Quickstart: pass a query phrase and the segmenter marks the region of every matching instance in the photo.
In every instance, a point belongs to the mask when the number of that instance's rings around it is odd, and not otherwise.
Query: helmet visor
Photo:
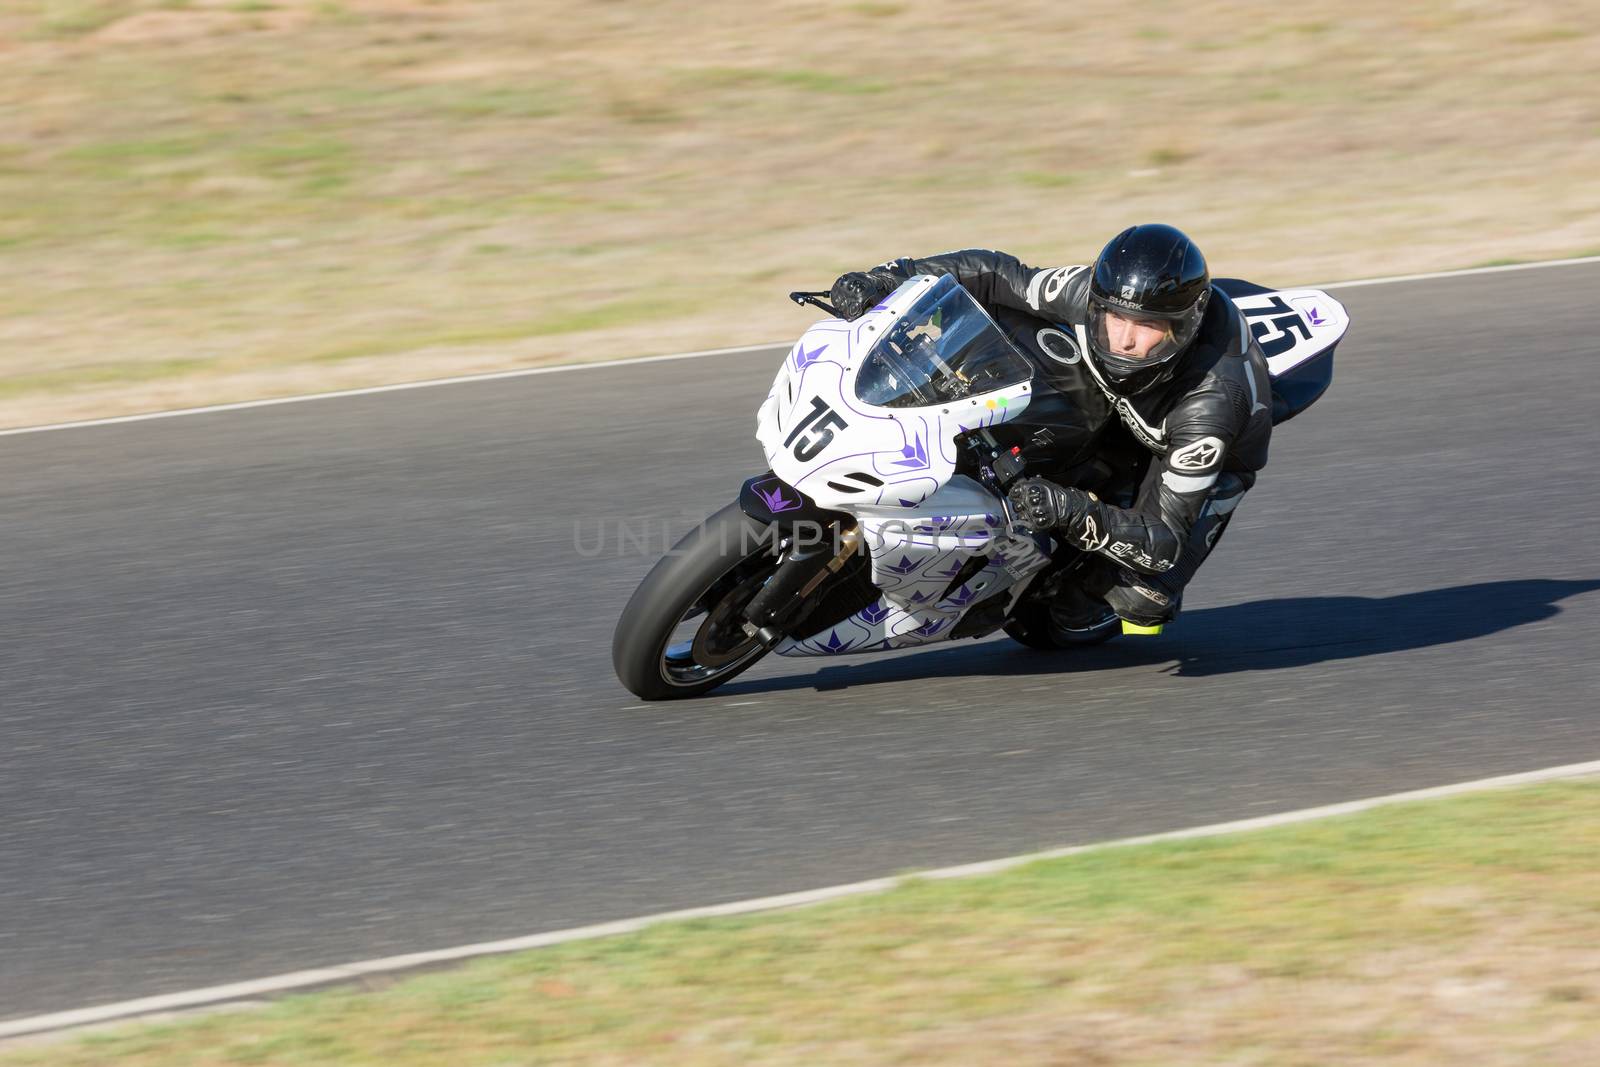
[[[1108,369],[1123,375],[1130,375],[1159,367],[1183,352],[1196,336],[1203,316],[1203,307],[1191,309],[1175,317],[1162,317],[1107,306],[1092,298],[1089,304],[1089,333],[1097,354]]]

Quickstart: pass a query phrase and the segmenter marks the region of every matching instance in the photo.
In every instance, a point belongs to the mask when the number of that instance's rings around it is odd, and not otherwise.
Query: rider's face
[[[1106,340],[1112,352],[1125,358],[1140,360],[1147,358],[1155,347],[1168,336],[1169,328],[1164,322],[1130,318],[1108,310],[1105,315]]]

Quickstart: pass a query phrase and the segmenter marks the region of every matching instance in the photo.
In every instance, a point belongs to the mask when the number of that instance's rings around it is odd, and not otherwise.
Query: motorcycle
[[[990,315],[953,277],[924,275],[910,280],[854,322],[837,318],[824,293],[794,292],[790,298],[834,316],[810,326],[786,357],[757,416],[757,433],[770,469],[745,481],[736,499],[689,532],[647,575],[624,609],[613,639],[613,665],[622,684],[645,701],[693,697],[723,685],[766,655],[822,657],[883,651],[1004,633],[1032,649],[1058,649],[1097,643],[1119,634],[1116,617],[1088,630],[1066,631],[1051,620],[1048,604],[1089,562],[1084,552],[1016,522],[1005,492],[1026,469],[1128,506],[1149,453],[1117,453],[1105,431],[1118,421],[1117,409],[1082,366],[1085,329],[1002,310]],[[1267,358],[1275,424],[1306,410],[1331,384],[1333,351],[1350,322],[1342,305],[1319,289],[1273,290],[1234,279],[1214,282]]]

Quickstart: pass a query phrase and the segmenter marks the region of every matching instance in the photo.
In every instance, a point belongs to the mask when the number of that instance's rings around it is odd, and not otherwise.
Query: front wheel
[[[654,566],[626,605],[613,636],[613,664],[619,680],[635,695],[648,701],[698,696],[715,688],[752,666],[767,650],[743,631],[743,609],[777,569],[779,560],[763,537],[766,528],[734,504],[724,507],[694,529]]]

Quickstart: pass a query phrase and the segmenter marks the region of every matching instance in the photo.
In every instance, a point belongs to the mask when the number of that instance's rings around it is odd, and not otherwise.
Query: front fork
[[[786,555],[773,575],[745,607],[743,627],[745,633],[770,650],[789,635],[785,632],[804,620],[812,606],[811,597],[828,578],[842,569],[852,555],[860,550],[862,535],[859,524],[844,528],[830,527],[837,533],[833,541],[823,540],[813,544],[804,544],[796,537],[784,542]]]

